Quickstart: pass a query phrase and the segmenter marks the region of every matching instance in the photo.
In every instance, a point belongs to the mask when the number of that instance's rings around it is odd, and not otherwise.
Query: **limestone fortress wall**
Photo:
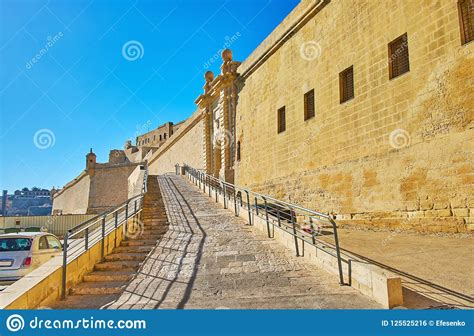
[[[242,186],[313,209],[334,214],[339,224],[434,232],[464,232],[474,230],[473,173],[473,109],[474,101],[473,78],[473,43],[463,43],[456,1],[315,1],[303,0],[242,64],[233,60],[231,50],[224,50],[220,75],[206,72],[203,93],[196,100],[198,110],[160,147],[139,157],[148,162],[150,175],[176,171],[174,165],[185,163]]]
[[[473,43],[461,44],[457,3],[450,1],[332,1],[312,10],[313,1],[304,2],[289,16],[290,20],[276,30],[238,69],[244,83],[238,95],[236,139],[241,145],[241,160],[234,165],[236,183],[307,207],[337,214],[337,218],[351,224],[364,224],[375,226],[411,228],[422,231],[464,231],[474,226],[473,180],[473,128],[472,115],[474,102],[473,77]],[[405,33],[409,44],[400,47],[409,51],[409,71],[393,79],[389,77],[389,43]],[[354,99],[340,103],[340,72],[353,66]],[[304,94],[314,89],[315,116],[305,120]],[[277,110],[285,106],[286,131],[277,133]],[[292,24],[302,26],[287,32],[283,29]],[[310,14],[298,16],[304,7]]]

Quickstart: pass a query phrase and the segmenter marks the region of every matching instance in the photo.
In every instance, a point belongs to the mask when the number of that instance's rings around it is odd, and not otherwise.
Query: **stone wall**
[[[53,195],[53,205],[52,214],[86,214],[88,208],[89,202],[90,176],[85,172],[83,172],[74,180],[70,182],[62,189]]]
[[[129,183],[128,179],[134,170],[140,163],[129,162],[123,150],[110,150],[109,163],[96,163],[96,155],[91,151],[86,156],[86,169],[75,179],[67,184],[59,191],[54,193],[52,214],[92,214],[99,213],[124,202],[128,199]]]
[[[128,197],[129,199],[133,197],[137,196],[141,194],[143,189],[143,185],[145,174],[145,166],[143,165],[138,165],[129,176],[128,179]]]
[[[274,32],[238,69],[243,79],[237,107],[236,136],[241,145],[241,161],[235,164],[235,183],[314,209],[336,214],[341,223],[430,231],[460,232],[474,228],[473,179],[473,131],[472,113],[474,105],[473,74],[473,43],[461,45],[456,1],[367,1],[349,0],[328,2],[310,18],[306,13],[315,2],[303,1]],[[388,43],[405,33],[408,35],[410,71],[390,81],[388,73]],[[339,97],[339,72],[353,65],[355,98],[341,104]],[[315,92],[316,116],[305,121],[303,95],[313,88]],[[286,105],[286,131],[277,134],[277,109]],[[296,29],[285,37],[285,28],[295,25]]]
[[[94,176],[91,179],[91,183],[89,195],[89,204],[87,213],[99,213],[124,202],[128,199],[128,178],[137,166],[137,164],[128,164],[112,166],[106,165],[102,167],[99,163],[95,168]]]
[[[199,169],[203,168],[202,142],[203,136],[203,121],[201,112],[197,111],[188,119],[181,126],[178,131],[157,150],[148,161],[149,175],[156,175],[171,172],[175,173],[175,165],[178,164],[182,165],[187,164]]]

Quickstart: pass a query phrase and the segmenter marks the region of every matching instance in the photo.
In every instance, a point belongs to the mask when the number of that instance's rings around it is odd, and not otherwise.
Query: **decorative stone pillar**
[[[212,72],[208,71],[205,76],[206,82],[203,94],[197,98],[196,103],[203,112],[204,116],[203,152],[204,164],[208,173],[232,183],[234,180],[234,167],[236,142],[235,137],[235,115],[237,100],[237,91],[236,80],[238,76],[237,71],[240,62],[232,61],[232,54],[231,50],[227,49],[222,52],[223,63],[221,67],[221,74],[215,78]]]

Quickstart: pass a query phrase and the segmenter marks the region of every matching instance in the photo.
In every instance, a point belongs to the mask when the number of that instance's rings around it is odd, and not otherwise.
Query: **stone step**
[[[133,260],[129,261],[115,261],[105,262],[97,264],[94,266],[94,270],[99,271],[106,271],[127,270],[134,270],[139,267],[140,263],[141,262],[136,260]]]
[[[121,246],[125,247],[132,246],[155,246],[156,244],[156,239],[139,239],[141,240],[135,239],[137,240],[131,240],[123,241],[121,242]]]
[[[143,220],[144,226],[168,226],[169,224],[169,222],[165,219],[149,219],[147,220]]]
[[[126,281],[111,281],[107,282],[84,282],[71,289],[70,293],[74,295],[93,295],[114,294],[118,294],[122,292],[125,287],[127,283]]]
[[[94,282],[115,281],[128,281],[133,276],[134,272],[131,270],[116,270],[114,271],[96,271],[91,273],[84,276],[84,282]]]
[[[117,247],[114,249],[114,253],[124,253],[143,252],[150,252],[154,247],[155,249],[155,245],[139,245],[137,246],[121,246]]]
[[[143,233],[156,234],[163,234],[167,232],[168,230],[168,226],[158,225],[147,225],[149,226],[144,226],[143,231]]]
[[[95,308],[98,309],[104,306],[106,306],[115,301],[119,296],[119,294],[106,294],[102,295],[71,295],[67,296],[66,300],[59,300],[49,306],[49,308],[56,309],[91,309]]]
[[[153,240],[154,241],[154,245],[163,235],[164,234],[151,234],[143,233],[139,238],[139,240],[144,240],[149,241]]]
[[[149,253],[143,253],[137,252],[139,253],[115,253],[105,256],[105,260],[108,261],[137,261],[144,260],[148,254]]]

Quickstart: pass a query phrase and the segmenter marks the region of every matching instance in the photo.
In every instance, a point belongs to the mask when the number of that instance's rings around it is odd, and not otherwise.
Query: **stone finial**
[[[204,86],[204,93],[207,94],[211,88],[211,84],[214,79],[214,75],[212,71],[207,71],[205,74],[205,80],[206,82]]]
[[[132,147],[132,143],[131,140],[127,140],[125,143],[124,148],[126,150],[131,148]]]
[[[222,53],[223,65],[222,63],[221,69],[222,75],[230,74],[234,74],[235,75],[237,71],[237,68],[240,64],[240,62],[233,61],[232,58],[232,51],[229,49],[225,49]]]
[[[212,71],[208,71],[205,73],[205,77],[206,83],[209,83],[213,81],[214,79],[214,73]]]
[[[229,49],[225,49],[222,53],[221,55],[224,62],[228,62],[232,61],[232,51]]]

